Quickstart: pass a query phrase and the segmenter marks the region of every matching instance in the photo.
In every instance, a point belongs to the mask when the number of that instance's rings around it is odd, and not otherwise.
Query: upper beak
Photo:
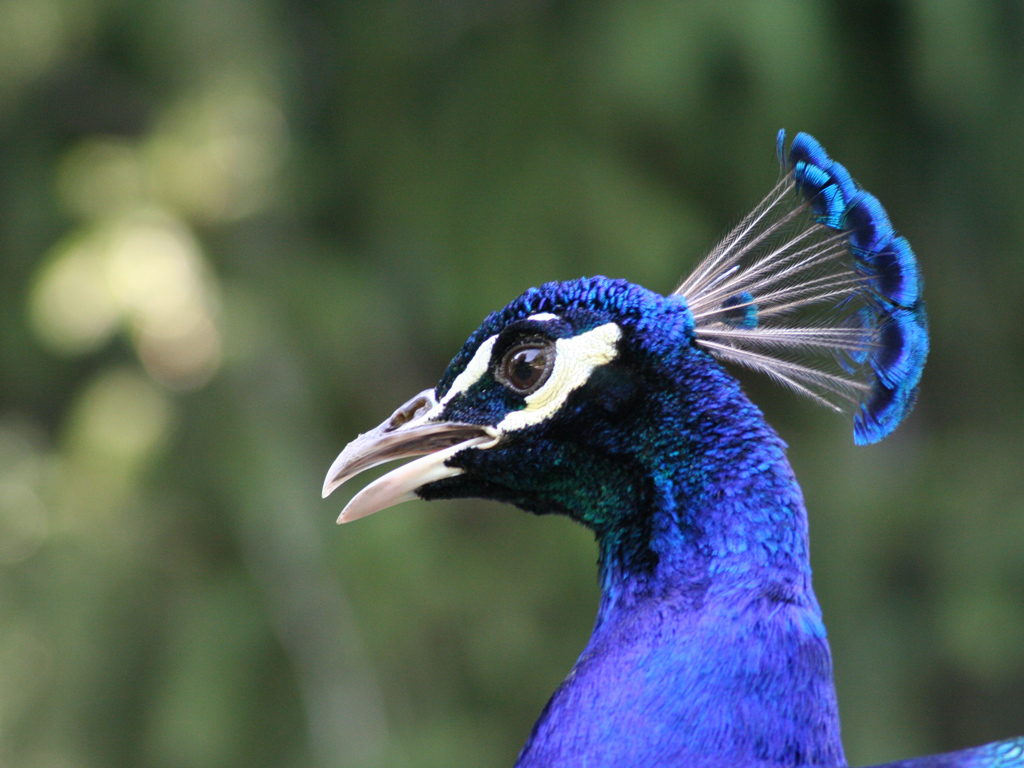
[[[421,458],[397,468],[368,485],[351,499],[338,518],[339,523],[355,520],[399,503],[416,498],[414,491],[423,485],[460,474],[462,469],[446,466],[445,462],[461,450],[472,447],[489,447],[497,441],[498,435],[493,429],[479,425],[430,420],[436,416],[437,404],[433,390],[425,390],[402,406],[385,422],[349,443],[331,465],[325,480],[322,494],[324,498],[345,482],[365,470],[389,461],[422,455]]]

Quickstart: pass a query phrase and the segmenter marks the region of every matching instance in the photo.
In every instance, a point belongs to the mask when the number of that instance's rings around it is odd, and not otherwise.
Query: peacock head
[[[437,386],[413,397],[381,425],[353,441],[333,463],[323,487],[324,497],[364,469],[395,459],[422,456],[376,480],[355,496],[342,512],[338,522],[354,520],[406,500],[477,497],[509,502],[534,513],[565,513],[601,534],[621,522],[618,517],[635,508],[651,470],[654,425],[664,428],[666,399],[678,402],[687,393],[687,370],[699,365],[718,367],[708,354],[694,345],[694,319],[681,296],[665,297],[625,281],[595,277],[533,288],[484,320],[449,365]]]

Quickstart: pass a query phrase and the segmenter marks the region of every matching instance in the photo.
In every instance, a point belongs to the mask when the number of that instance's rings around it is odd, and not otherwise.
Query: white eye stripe
[[[556,352],[554,366],[548,380],[536,391],[525,397],[525,408],[507,414],[497,426],[500,431],[514,431],[540,423],[559,410],[571,392],[586,384],[594,369],[611,361],[618,355],[616,345],[622,334],[621,329],[616,323],[607,323],[577,336],[555,340]],[[495,334],[481,344],[464,370],[456,377],[447,393],[431,410],[426,419],[441,413],[451,400],[464,393],[480,380],[489,369],[494,346],[498,338]],[[548,318],[541,315],[529,319]]]
[[[498,336],[494,335],[485,340],[479,347],[471,360],[466,367],[455,379],[445,396],[432,410],[432,415],[440,412],[453,398],[466,391],[481,378],[488,369],[493,348]],[[556,315],[549,313],[539,313],[530,316],[526,319],[534,321],[547,322],[561,319]]]
[[[508,413],[497,426],[500,431],[511,431],[525,428],[542,422],[560,409],[571,392],[586,384],[594,369],[611,361],[617,356],[616,344],[622,334],[621,329],[616,323],[607,323],[577,336],[556,340],[556,353],[554,367],[547,381],[536,391],[525,397],[525,408]]]
[[[439,403],[431,410],[439,412],[455,397],[466,391],[486,373],[489,367],[492,350],[498,337],[495,335],[490,337],[481,344],[464,370],[456,377],[447,393]]]

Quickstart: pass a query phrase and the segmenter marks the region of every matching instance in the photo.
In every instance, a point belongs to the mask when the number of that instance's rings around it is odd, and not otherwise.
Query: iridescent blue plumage
[[[875,768],[1024,768],[1024,736],[1012,739],[986,744],[981,746],[940,755],[936,755],[891,763]]]
[[[913,406],[928,346],[919,270],[908,242],[896,234],[882,206],[809,136],[799,133],[792,142],[784,175],[770,195],[722,241],[677,291],[666,297],[619,279],[587,278],[532,288],[481,323],[434,388],[415,396],[387,421],[347,446],[327,476],[325,495],[360,470],[397,457],[422,456],[369,485],[352,499],[339,520],[355,519],[416,495],[424,499],[477,497],[506,501],[532,513],[563,513],[593,531],[598,543],[601,599],[593,634],[571,673],[551,698],[518,758],[518,768],[559,766],[784,768],[844,766],[829,646],[810,576],[806,511],[782,441],[719,361],[745,364],[825,403],[853,411],[855,442],[876,442],[892,432]],[[1018,740],[893,765],[897,768],[1024,768],[1024,743]]]

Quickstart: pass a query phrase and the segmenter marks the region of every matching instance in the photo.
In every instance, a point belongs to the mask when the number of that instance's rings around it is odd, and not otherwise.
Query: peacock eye
[[[531,340],[512,347],[504,355],[496,372],[498,380],[519,395],[527,395],[537,390],[548,378],[554,365],[555,355],[555,344],[549,340]]]

